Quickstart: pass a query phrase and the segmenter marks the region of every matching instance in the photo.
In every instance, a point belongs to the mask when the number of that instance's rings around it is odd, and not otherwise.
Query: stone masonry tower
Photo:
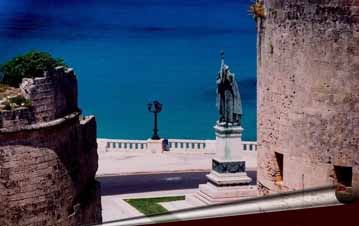
[[[257,18],[258,37],[257,42],[258,92],[257,122],[258,140],[258,183],[259,193],[263,195],[277,192],[298,190],[333,185],[348,191],[353,191],[358,195],[359,175],[359,38],[359,0],[266,0],[262,2],[265,8],[265,15]]]
[[[102,222],[101,209],[100,184],[94,179],[98,166],[98,160],[96,136],[96,121],[94,116],[83,117],[77,103],[77,80],[73,70],[62,67],[58,67],[40,77],[23,79],[20,89],[23,96],[31,102],[31,106],[20,106],[12,109],[0,110],[0,225],[7,226],[17,225],[22,226],[33,226],[37,225],[50,226],[72,226],[93,224]]]

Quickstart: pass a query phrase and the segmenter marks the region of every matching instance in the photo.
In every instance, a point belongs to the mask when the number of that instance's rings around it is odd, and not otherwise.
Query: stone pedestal
[[[152,153],[158,153],[162,152],[162,140],[164,139],[156,140],[148,139],[147,142],[147,150]]]
[[[216,137],[216,157],[218,158],[230,160],[231,159],[237,159],[237,160],[241,159],[240,152],[243,148],[242,139],[242,133],[244,129],[240,126],[227,125],[229,126],[225,128],[225,124],[221,124],[217,122],[218,123],[214,126]]]
[[[212,158],[212,169],[211,173],[207,175],[209,182],[218,186],[222,186],[245,185],[249,184],[252,180],[249,176],[248,178],[246,171],[245,173],[245,161],[229,160],[220,159],[216,158]]]
[[[208,180],[207,184],[203,184],[199,186],[199,191],[192,196],[206,204],[210,204],[221,203],[231,201],[239,200],[256,196],[257,192],[256,186],[249,185],[252,180],[247,174],[245,170],[245,161],[243,161],[240,155],[243,147],[241,137],[243,128],[239,126],[227,125],[227,126],[217,123],[215,127],[216,137],[216,157],[212,159],[212,168],[211,173],[207,175]]]

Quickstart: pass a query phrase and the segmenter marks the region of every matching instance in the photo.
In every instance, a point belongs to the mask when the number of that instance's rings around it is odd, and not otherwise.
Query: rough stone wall
[[[43,122],[53,120],[78,110],[77,107],[77,80],[72,69],[65,70],[64,67],[56,67],[53,71],[45,72],[44,77],[30,78],[24,79],[20,87],[22,93],[26,99],[30,99],[32,102],[32,106],[37,122]]]
[[[94,116],[81,121],[76,113],[63,119],[59,119],[55,122],[45,123],[36,129],[32,127],[9,131],[1,131],[0,138],[0,225],[77,225],[101,222],[100,184],[94,179],[98,166],[98,161],[96,137],[96,124]]]
[[[65,71],[63,67],[58,67],[42,77],[31,79],[24,79],[20,87],[25,98],[31,100],[32,106],[27,108],[23,107],[8,111],[0,111],[0,225],[15,225],[26,226],[40,225],[44,226],[57,225],[62,226],[102,223],[101,208],[100,184],[94,179],[98,166],[98,161],[96,135],[96,122],[94,117],[80,118],[80,111],[77,105],[77,80],[71,68]]]
[[[54,79],[55,95],[55,118],[63,117],[64,116],[75,111],[78,111],[78,99],[77,80],[75,75],[73,69],[66,69],[65,71],[63,67],[57,67],[53,74]]]
[[[44,73],[44,77],[30,78],[25,78],[21,84],[20,87],[21,92],[26,99],[31,100],[31,107],[29,108],[23,107],[12,110],[4,111],[0,111],[0,128],[19,128],[25,125],[32,124],[54,120],[62,117],[73,112],[79,111],[77,104],[77,79],[72,69],[66,69],[63,67],[57,67],[52,71]]]
[[[13,127],[11,128],[21,127],[25,125],[27,125],[35,123],[35,117],[33,112],[30,108],[22,107],[14,110],[4,111],[0,111],[0,128],[8,128]]]
[[[24,79],[24,80],[20,86],[20,88],[25,98],[31,100],[32,105],[32,109],[36,117],[36,121],[39,122],[54,120],[55,118],[55,99],[54,101],[55,94],[55,90],[53,86],[53,82],[52,77],[39,77],[31,79],[29,78]]]
[[[266,10],[266,17],[257,21],[258,36],[257,43],[258,93],[257,98],[258,163],[258,184],[260,194],[268,194],[280,191],[287,191],[332,185],[337,182],[334,166],[352,167],[352,186],[358,193],[359,179],[359,44],[359,0],[266,0],[264,2]],[[279,183],[275,182],[279,172],[279,168],[275,152],[283,154],[283,180]]]

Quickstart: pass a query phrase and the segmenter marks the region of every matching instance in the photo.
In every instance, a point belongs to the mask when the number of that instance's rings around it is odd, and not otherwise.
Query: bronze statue
[[[242,113],[242,109],[240,95],[237,83],[234,74],[230,72],[228,65],[224,65],[224,53],[222,50],[221,55],[221,68],[217,76],[217,102],[216,104],[220,115],[219,120],[219,124],[222,124],[226,126],[239,126],[241,118]]]

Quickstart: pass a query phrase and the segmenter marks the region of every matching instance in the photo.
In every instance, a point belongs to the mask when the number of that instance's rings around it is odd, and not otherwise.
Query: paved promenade
[[[99,150],[99,167],[96,176],[132,175],[141,174],[170,173],[193,172],[207,172],[211,170],[212,159],[215,154],[199,153],[175,153],[171,152],[155,153],[133,153],[107,152]],[[254,164],[249,161],[246,165],[247,170],[255,170],[256,168]]]
[[[122,175],[143,174],[182,172],[208,172],[211,168],[211,160],[213,156],[212,154],[202,154],[168,153],[167,152],[154,154],[150,153],[128,153],[106,152],[99,152],[99,167],[96,175],[99,176]]]

